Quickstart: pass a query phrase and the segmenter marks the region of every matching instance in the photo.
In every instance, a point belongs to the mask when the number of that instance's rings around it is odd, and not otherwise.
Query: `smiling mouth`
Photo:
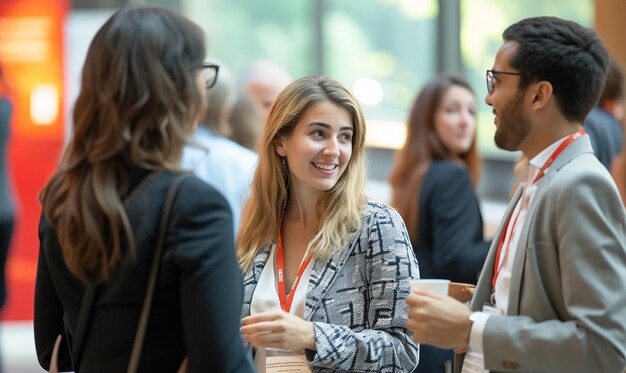
[[[326,171],[330,171],[334,170],[337,166],[336,164],[333,165],[329,164],[315,163],[311,163],[317,168]]]

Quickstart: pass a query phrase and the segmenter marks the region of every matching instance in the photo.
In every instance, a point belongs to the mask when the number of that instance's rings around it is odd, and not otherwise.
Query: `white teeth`
[[[318,163],[314,163],[314,165],[317,169],[318,168],[325,170],[333,170],[336,166],[337,165],[324,164]]]

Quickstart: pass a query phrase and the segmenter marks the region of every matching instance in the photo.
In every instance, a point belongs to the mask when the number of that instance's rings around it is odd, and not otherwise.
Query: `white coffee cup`
[[[411,280],[410,285],[411,292],[418,290],[423,291],[427,291],[441,295],[447,296],[450,282],[450,280],[446,279],[419,279],[415,280]]]

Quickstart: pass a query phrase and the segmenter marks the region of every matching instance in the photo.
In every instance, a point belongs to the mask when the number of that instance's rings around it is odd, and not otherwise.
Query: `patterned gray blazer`
[[[419,278],[419,268],[403,221],[395,210],[377,202],[368,200],[362,229],[353,235],[345,249],[335,254],[327,262],[316,260],[309,279],[304,315],[304,319],[312,322],[314,326],[317,351],[305,351],[313,372],[411,372],[417,364],[419,355],[419,346],[412,341],[405,326],[407,311],[405,300],[409,292],[410,280]],[[252,296],[273,244],[266,244],[255,258],[252,268],[244,276],[244,300],[242,316],[249,316]]]

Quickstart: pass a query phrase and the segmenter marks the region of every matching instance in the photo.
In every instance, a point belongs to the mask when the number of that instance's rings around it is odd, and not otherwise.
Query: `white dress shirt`
[[[276,251],[277,245],[273,244],[268,259],[263,269],[251,300],[250,311],[250,315],[275,310],[280,310],[281,308],[277,287],[277,283],[275,275]],[[289,313],[299,317],[303,318],[307,292],[311,271],[313,267],[314,260],[310,260],[295,290]],[[262,347],[257,349],[255,356],[255,364],[258,372],[261,373],[265,372],[265,365],[266,349]]]
[[[509,224],[505,233],[505,239],[498,263],[499,272],[495,284],[495,306],[499,314],[506,316],[508,309],[511,276],[514,269],[513,264],[517,249],[521,233],[524,227],[527,208],[531,202],[534,195],[537,190],[537,184],[532,183],[539,171],[562,142],[566,140],[569,135],[556,141],[542,151],[530,160],[527,170],[521,175],[523,192],[514,209],[510,216]],[[469,348],[473,351],[483,353],[483,334],[485,325],[491,314],[484,312],[475,312],[472,316],[473,321],[470,333]],[[513,232],[511,232],[516,216],[517,220]],[[548,172],[547,168],[544,172]],[[494,238],[499,240],[499,237]]]
[[[191,170],[201,179],[218,190],[226,199],[232,209],[234,234],[237,234],[241,216],[241,207],[249,195],[250,185],[257,161],[257,154],[223,136],[217,135],[205,127],[198,127],[192,138],[206,149],[191,145],[185,146],[181,164],[183,168]]]

